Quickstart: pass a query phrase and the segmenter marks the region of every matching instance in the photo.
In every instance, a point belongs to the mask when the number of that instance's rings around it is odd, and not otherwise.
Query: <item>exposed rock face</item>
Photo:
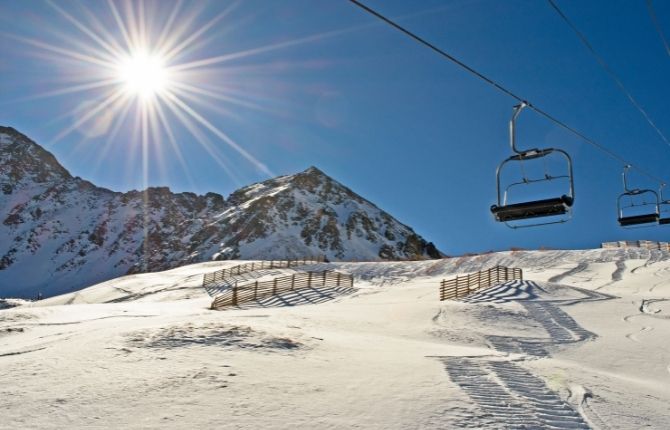
[[[97,187],[89,182],[70,175],[49,152],[12,128],[0,127],[0,296],[34,297],[38,291],[51,295],[79,289],[97,282],[130,273],[163,270],[185,264],[216,259],[288,258],[309,255],[325,255],[332,260],[360,260],[439,258],[441,254],[436,248],[385,212],[313,167],[295,175],[280,177],[240,189],[225,199],[219,194],[172,193],[166,186],[120,193]]]

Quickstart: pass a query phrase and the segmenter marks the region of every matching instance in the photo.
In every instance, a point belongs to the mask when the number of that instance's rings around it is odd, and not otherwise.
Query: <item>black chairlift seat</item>
[[[621,226],[629,226],[642,224],[655,223],[660,222],[658,213],[652,213],[646,214],[635,215],[623,217],[619,217],[618,221]]]
[[[670,217],[665,217],[667,218],[659,218],[658,221],[659,224],[664,225],[670,224]]]
[[[491,205],[491,211],[497,221],[504,222],[549,216],[559,215],[563,215],[567,213],[574,202],[573,198],[564,194],[562,197],[528,202],[523,202],[500,206],[496,205]]]
[[[521,110],[528,106],[528,102],[523,102],[515,106],[509,124],[509,141],[513,154],[499,164],[496,173],[497,202],[490,209],[496,221],[505,223],[509,227],[514,229],[567,222],[571,215],[571,208],[574,202],[574,187],[572,161],[569,155],[564,150],[553,148],[537,148],[526,150],[519,149],[516,145],[516,121]],[[515,196],[521,194],[516,190],[532,190],[526,186],[542,186],[553,180],[563,180],[569,182],[569,192],[559,197],[539,200],[507,204],[509,194]],[[522,163],[529,162],[533,163],[545,157],[553,157],[552,153],[565,159],[567,169],[567,173],[556,176],[549,173],[545,162],[544,177],[526,177]],[[503,186],[501,182],[501,173],[508,163],[517,164],[521,169],[521,177],[515,181]],[[551,219],[528,222],[522,221],[550,216]],[[509,200],[518,200],[518,198],[510,198]]]
[[[640,189],[638,188],[632,189],[628,187],[627,172],[632,166],[630,165],[625,165],[623,171],[622,176],[624,188],[624,192],[617,198],[618,222],[623,227],[652,223],[656,224],[660,223],[660,206],[662,203],[659,199],[659,194],[650,189]],[[635,215],[624,216],[624,212],[636,206],[641,207],[654,206],[654,211]],[[648,202],[643,198],[641,205],[633,203],[633,199],[642,196],[649,196],[651,194],[654,198],[653,202]],[[621,202],[624,197],[630,197],[631,203],[626,206],[622,206]],[[661,191],[664,185],[661,184]]]

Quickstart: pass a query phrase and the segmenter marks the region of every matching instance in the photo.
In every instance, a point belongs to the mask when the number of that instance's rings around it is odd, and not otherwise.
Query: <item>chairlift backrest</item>
[[[514,154],[503,161],[496,170],[497,198],[497,204],[491,206],[491,211],[496,221],[503,222],[509,227],[514,228],[529,227],[566,222],[570,218],[572,206],[574,202],[574,185],[572,163],[570,156],[563,150],[554,148],[519,150],[516,145],[516,121],[522,109],[529,105],[524,101],[515,107],[509,126],[510,145]],[[522,179],[517,182],[513,182],[502,188],[501,183],[501,172],[506,164],[513,162],[521,162],[542,158],[555,153],[566,159],[567,165],[567,174],[556,176],[552,176],[545,172],[544,178],[531,179],[522,174]],[[550,181],[563,178],[569,182],[569,189],[567,193],[557,197],[531,201],[508,204],[508,195],[512,189],[538,183]],[[548,222],[518,223],[517,221],[546,217],[555,217],[562,216],[558,219],[554,218]]]
[[[648,189],[629,189],[627,181],[627,171],[631,166],[626,164],[622,175],[624,188],[624,192],[620,194],[617,200],[618,220],[619,224],[623,227],[627,227],[655,223],[659,223],[660,211],[659,207],[660,203],[659,196],[654,190]],[[650,196],[654,199],[649,203],[644,200],[638,204],[632,203],[628,205],[622,205],[622,199],[627,197],[632,199],[640,197],[644,198],[646,196]],[[635,207],[639,207],[643,208],[654,207],[641,213],[626,213],[629,209]]]

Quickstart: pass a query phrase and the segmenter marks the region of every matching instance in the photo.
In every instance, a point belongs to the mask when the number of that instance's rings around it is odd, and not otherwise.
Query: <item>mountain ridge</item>
[[[107,189],[70,174],[51,153],[12,127],[0,127],[0,296],[32,297],[40,292],[47,296],[72,291],[121,275],[170,269],[181,265],[212,260],[290,258],[308,255],[323,255],[332,260],[382,260],[438,258],[443,255],[411,228],[313,166],[297,174],[280,176],[240,188],[226,198],[216,193],[173,192],[167,187],[150,187],[144,190],[120,192]]]

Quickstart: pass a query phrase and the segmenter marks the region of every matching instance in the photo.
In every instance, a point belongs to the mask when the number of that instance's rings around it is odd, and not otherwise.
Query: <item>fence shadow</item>
[[[278,294],[274,296],[266,297],[258,300],[246,302],[237,306],[231,306],[227,309],[241,309],[258,308],[281,307],[286,307],[310,304],[318,304],[330,301],[338,298],[350,295],[356,291],[356,289],[348,286],[334,287],[325,286],[321,287],[307,287]]]
[[[479,290],[466,297],[457,300],[466,303],[505,303],[513,301],[528,300],[533,300],[539,298],[535,291],[539,287],[535,282],[531,281],[513,280],[484,289]]]

